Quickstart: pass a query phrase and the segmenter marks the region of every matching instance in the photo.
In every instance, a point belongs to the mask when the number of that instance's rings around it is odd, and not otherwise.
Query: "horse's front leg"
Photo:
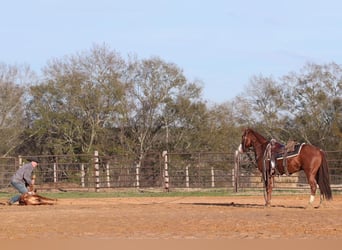
[[[267,207],[271,207],[272,189],[273,191],[273,177],[270,176],[268,182],[268,184],[266,188],[267,197],[265,206]]]

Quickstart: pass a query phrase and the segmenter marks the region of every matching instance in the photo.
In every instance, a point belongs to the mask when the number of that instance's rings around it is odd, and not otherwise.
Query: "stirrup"
[[[276,172],[275,168],[272,167],[270,172],[271,176],[274,176]]]

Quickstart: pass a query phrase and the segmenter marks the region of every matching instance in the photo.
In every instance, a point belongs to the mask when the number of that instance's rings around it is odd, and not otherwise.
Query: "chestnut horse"
[[[311,189],[311,193],[309,201],[309,206],[313,206],[317,187],[317,183],[320,190],[321,205],[324,199],[328,200],[332,200],[332,193],[330,185],[330,177],[325,153],[320,149],[309,144],[303,144],[301,149],[298,155],[287,158],[287,162],[286,169],[283,165],[283,160],[277,160],[278,170],[280,174],[288,173],[289,175],[302,170],[304,171]],[[239,153],[245,153],[250,148],[252,148],[254,152],[258,169],[262,174],[265,187],[265,198],[266,206],[271,206],[271,199],[273,184],[273,180],[271,172],[270,159],[266,158],[267,152],[267,148],[269,148],[270,142],[261,135],[248,127],[244,131],[239,149]]]

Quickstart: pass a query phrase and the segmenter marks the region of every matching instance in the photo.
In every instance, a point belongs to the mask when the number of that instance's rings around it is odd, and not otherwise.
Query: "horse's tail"
[[[331,200],[332,198],[332,193],[330,185],[330,179],[329,170],[328,166],[325,152],[321,150],[322,162],[317,174],[317,182],[320,189],[321,195],[327,200]]]

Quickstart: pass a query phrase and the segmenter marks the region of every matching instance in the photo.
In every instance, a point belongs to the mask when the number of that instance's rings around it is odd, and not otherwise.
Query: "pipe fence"
[[[175,189],[199,189],[222,188],[237,192],[263,189],[261,174],[258,170],[251,156],[245,154],[240,156],[238,166],[236,162],[235,154],[230,152],[188,152],[182,153],[166,151],[162,152],[149,152],[140,163],[135,156],[128,154],[106,156],[100,155],[97,151],[92,154],[68,155],[45,155],[37,156],[41,161],[34,171],[36,178],[36,186],[39,190],[50,191],[63,191],[67,190],[88,191],[114,190],[120,188],[135,188],[139,189],[150,188],[162,189],[169,191]],[[6,157],[0,158],[0,192],[11,192],[15,190],[10,186],[10,180],[15,171],[24,164],[29,156],[20,156],[16,157]],[[290,176],[275,176],[275,190],[310,190],[303,170]],[[332,191],[342,190],[342,151],[328,151],[327,156],[331,181]]]

